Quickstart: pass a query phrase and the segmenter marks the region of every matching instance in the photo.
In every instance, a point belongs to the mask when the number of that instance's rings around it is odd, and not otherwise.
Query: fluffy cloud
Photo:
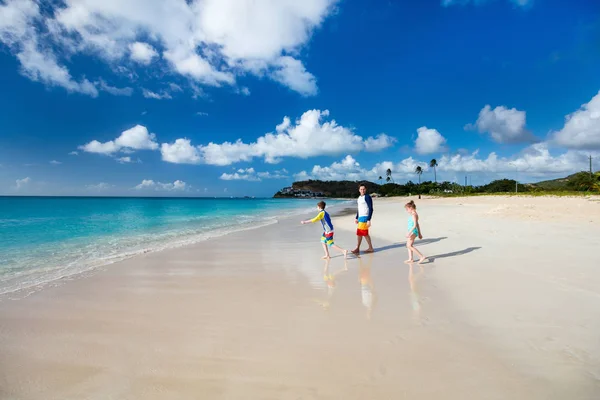
[[[140,163],[142,162],[138,159],[137,161],[128,156],[124,157],[121,157],[116,159],[117,162],[121,164],[134,163]]]
[[[44,40],[35,25],[44,19],[37,2],[30,0],[7,0],[0,7],[0,42],[7,46],[15,55],[19,61],[22,74],[32,80],[41,82],[49,86],[60,86],[71,92],[78,92],[94,97],[98,96],[98,90],[91,82],[84,78],[79,81],[74,80],[65,66],[60,65],[55,54],[50,49],[50,47],[39,42]]]
[[[277,163],[284,157],[294,157],[305,158],[324,155],[337,155],[345,152],[372,151],[377,151],[393,145],[395,139],[383,134],[374,137],[364,138],[355,134],[349,129],[339,125],[333,120],[324,123],[323,119],[329,115],[329,111],[311,110],[306,112],[293,125],[289,117],[285,117],[282,123],[276,126],[276,132],[266,134],[252,143],[245,143],[240,140],[235,142],[211,143],[194,147],[188,139],[179,139],[173,144],[163,144],[161,148],[163,160],[176,163],[186,163],[195,164],[202,163],[214,165],[228,165],[238,162],[247,162],[255,158],[263,158],[268,163]]]
[[[415,142],[415,151],[419,154],[423,155],[442,152],[446,150],[446,139],[435,129],[429,129],[424,126],[417,129],[418,136]]]
[[[252,168],[247,168],[245,169],[239,169],[235,172],[231,174],[229,173],[223,173],[219,179],[224,180],[236,180],[257,181],[261,181],[264,179],[288,179],[287,170],[283,169],[278,171],[270,172],[257,172]]]
[[[309,96],[316,95],[318,90],[317,88],[316,79],[311,73],[307,71],[301,61],[288,56],[286,56],[279,58],[276,63],[276,68],[272,74],[272,79],[305,96]]]
[[[538,140],[526,128],[526,112],[517,110],[516,108],[509,109],[503,106],[499,106],[493,109],[487,104],[480,112],[477,120],[474,125],[470,124],[465,127],[465,129],[476,129],[481,133],[489,133],[492,139],[498,143],[531,143]]]
[[[103,79],[100,79],[96,84],[100,89],[101,90],[116,96],[131,96],[133,93],[133,89],[128,87],[123,88],[119,88],[108,85]]]
[[[173,144],[163,143],[161,146],[162,159],[165,161],[178,164],[200,164],[202,160],[199,149],[191,145],[191,141],[189,139],[181,138],[176,140]]]
[[[456,5],[465,5],[471,3],[477,5],[481,5],[489,2],[491,0],[441,0],[441,4],[445,7]],[[533,4],[534,0],[508,0],[513,4],[520,7],[527,7]]]
[[[377,164],[370,169],[364,169],[352,156],[348,155],[339,162],[335,162],[328,166],[315,165],[310,172],[302,171],[295,175],[296,179],[304,180],[308,179],[331,180],[348,180],[352,181],[367,180],[375,181],[380,176],[385,177],[387,169],[392,169],[394,178],[405,178],[414,173],[415,168],[419,165],[425,169],[427,164],[424,162],[418,162],[411,157],[405,159],[398,163],[386,161]]]
[[[51,159],[50,164],[55,165],[59,165],[63,163],[61,162],[56,160],[52,160]]]
[[[158,93],[145,89],[142,90],[143,95],[145,98],[161,100],[159,99],[172,99],[172,95],[165,91],[160,92],[162,93]]]
[[[158,149],[158,144],[155,140],[156,138],[155,134],[148,132],[147,128],[141,125],[137,125],[123,132],[117,139],[102,143],[96,140],[93,140],[85,145],[79,146],[79,149],[87,152],[107,155],[111,155],[120,151],[129,152],[136,150],[154,150]]]
[[[548,143],[536,143],[526,148],[521,152],[511,157],[499,157],[494,151],[486,157],[481,157],[478,151],[467,153],[462,152],[454,155],[444,155],[438,159],[438,177],[443,176],[447,179],[458,174],[476,174],[489,176],[508,175],[517,173],[523,177],[536,178],[554,176],[562,176],[583,170],[586,168],[587,154],[577,151],[569,151],[556,155],[551,154]],[[294,175],[297,180],[313,179],[328,180],[349,180],[353,181],[366,180],[376,181],[381,176],[385,178],[387,169],[392,170],[392,176],[396,181],[403,180],[415,180],[415,168],[420,165],[424,171],[429,172],[427,160],[416,160],[411,157],[405,159],[397,163],[390,161],[383,161],[370,168],[363,168],[352,156],[346,156],[342,161],[333,163],[329,166],[315,165],[311,171],[302,171]]]
[[[71,151],[69,154],[70,155],[77,156],[80,154],[76,151]]]
[[[135,42],[130,44],[129,43],[130,57],[131,59],[141,64],[146,65],[150,64],[154,58],[158,56],[158,52],[150,45],[146,43],[140,42]]]
[[[587,103],[582,105],[580,109],[568,115],[566,119],[564,127],[559,131],[551,134],[552,141],[557,144],[565,148],[587,150],[600,150],[600,91]]]
[[[32,181],[30,177],[26,177],[26,178],[16,180],[16,186],[17,190],[18,190],[26,186]]]
[[[177,180],[172,183],[166,183],[156,182],[152,180],[143,180],[139,185],[135,186],[135,190],[144,190],[167,191],[184,191],[191,187],[181,180]]]
[[[99,95],[97,87],[85,78],[74,79],[65,65],[65,60],[73,60],[74,54],[95,57],[116,68],[126,56],[140,67],[165,69],[188,78],[194,83],[214,86],[235,85],[237,76],[250,73],[260,77],[266,76],[304,95],[311,95],[317,93],[316,80],[297,57],[299,51],[310,39],[313,33],[332,12],[337,0],[305,0],[300,3],[296,0],[152,0],[106,0],[66,1],[45,3],[43,13],[35,0],[5,0],[0,9],[0,41],[10,48],[20,62],[23,74],[34,80],[93,96]]]

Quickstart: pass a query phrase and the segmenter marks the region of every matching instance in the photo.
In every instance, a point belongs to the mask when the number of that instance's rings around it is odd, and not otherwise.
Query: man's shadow
[[[427,256],[427,259],[421,264],[427,264],[435,262],[436,259],[442,258],[446,258],[463,255],[481,249],[481,247],[471,247],[458,251],[437,255],[431,256]]]
[[[438,242],[442,240],[447,239],[447,237],[441,237],[437,238],[428,238],[420,240],[415,241],[415,246],[417,246],[429,244]],[[386,246],[380,247],[375,249],[375,253],[384,252],[382,251],[390,250],[403,247],[406,247],[406,242],[402,243],[397,243]]]

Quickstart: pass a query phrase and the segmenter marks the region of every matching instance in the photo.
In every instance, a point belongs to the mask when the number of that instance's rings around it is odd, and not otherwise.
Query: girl
[[[405,204],[405,210],[409,213],[408,224],[408,233],[406,234],[407,240],[406,246],[408,250],[409,256],[408,260],[405,261],[405,263],[413,263],[413,251],[418,254],[420,258],[418,263],[421,264],[426,258],[423,254],[418,251],[414,246],[414,242],[416,238],[422,239],[422,236],[419,224],[419,219],[414,201],[411,200],[410,202]]]

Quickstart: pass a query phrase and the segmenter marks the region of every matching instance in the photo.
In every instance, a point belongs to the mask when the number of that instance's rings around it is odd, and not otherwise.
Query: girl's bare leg
[[[419,257],[419,262],[417,263],[421,264],[424,260],[425,262],[426,257],[413,246],[414,242],[414,238],[413,241],[411,244],[411,248]]]
[[[413,247],[412,246],[414,242],[415,237],[416,236],[412,235],[408,238],[406,245],[408,252],[409,257],[408,258],[405,262],[406,263],[412,263],[414,262],[413,257],[413,250],[412,252]]]

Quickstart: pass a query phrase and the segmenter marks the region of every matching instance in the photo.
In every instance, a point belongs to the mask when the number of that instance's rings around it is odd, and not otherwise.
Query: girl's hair
[[[416,205],[412,199],[411,201],[405,204],[405,208],[406,207],[416,210]]]

